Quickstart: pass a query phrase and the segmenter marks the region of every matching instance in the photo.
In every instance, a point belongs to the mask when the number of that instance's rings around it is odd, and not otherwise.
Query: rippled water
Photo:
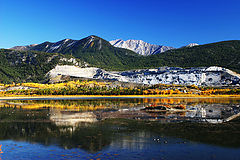
[[[0,102],[0,159],[90,159],[187,159],[240,159],[240,121],[238,117],[240,110],[240,99],[221,99],[217,98],[209,99],[168,99],[160,98],[136,99],[132,98],[124,99],[120,98],[114,99],[115,98],[108,99],[102,98],[100,99],[48,100],[26,100],[4,101]],[[177,108],[181,107],[185,110],[168,110],[162,111],[150,110],[146,110],[146,107],[156,107],[161,106],[169,108]]]

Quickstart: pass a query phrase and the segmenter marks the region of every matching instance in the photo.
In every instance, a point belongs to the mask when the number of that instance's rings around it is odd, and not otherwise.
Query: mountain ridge
[[[173,47],[160,45],[152,44],[145,42],[142,40],[138,40],[130,39],[125,41],[121,39],[117,39],[115,40],[109,41],[110,44],[115,47],[120,48],[127,49],[139,54],[139,55],[148,56],[157,54],[165,52],[169,50],[175,49],[179,49]],[[33,50],[46,52],[51,53],[58,53],[56,52],[62,53],[61,47],[66,49],[66,48],[74,46],[75,43],[82,40],[82,39],[89,38],[93,38],[98,36],[92,35],[87,37],[86,37],[79,40],[68,39],[64,39],[56,42],[52,42],[46,41],[42,43],[38,44],[34,44],[22,46],[15,46],[8,49],[12,49],[22,51]],[[182,47],[192,47],[197,46],[200,44],[194,43],[190,43],[187,45]]]
[[[176,49],[172,49],[158,54],[146,56],[142,56],[130,50],[116,47],[112,46],[109,42],[99,37],[91,35],[87,37],[80,40],[74,40],[66,39],[59,41],[55,43],[47,42],[37,45],[31,48],[31,49],[44,52],[58,52],[62,54],[71,55],[95,67],[101,68],[109,70],[123,70],[140,69],[155,68],[164,66],[177,67],[201,67],[218,66],[230,69],[236,72],[240,73],[240,40],[225,41],[214,43],[207,44],[203,45],[196,45],[192,47],[184,47]]]
[[[107,67],[110,69],[118,69],[119,67],[123,69],[129,69],[129,66],[126,65],[129,64],[131,69],[131,62],[135,60],[136,57],[141,56],[136,53],[132,51],[127,49],[119,48],[113,46],[107,41],[97,36],[93,35],[92,35],[79,40],[76,40],[66,39],[56,42],[57,43],[45,42],[27,49],[30,50],[39,51],[43,52],[52,53],[59,53],[68,55],[72,55],[77,58],[79,58],[84,61],[94,66],[101,67]]]

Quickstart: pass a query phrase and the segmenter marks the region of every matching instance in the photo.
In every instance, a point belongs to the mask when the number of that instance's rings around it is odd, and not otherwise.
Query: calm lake
[[[16,100],[0,101],[0,160],[42,159],[47,160],[84,159],[95,160],[116,159],[137,160],[141,159],[172,160],[202,160],[206,159],[213,160],[240,160],[240,117],[240,99],[232,98],[148,98],[101,98],[85,99],[72,99]]]

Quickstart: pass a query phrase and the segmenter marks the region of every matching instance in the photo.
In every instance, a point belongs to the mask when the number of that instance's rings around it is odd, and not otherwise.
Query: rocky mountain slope
[[[141,55],[146,56],[157,54],[164,52],[168,50],[175,49],[172,47],[164,46],[149,44],[151,43],[147,43],[141,40],[130,40],[124,41],[120,39],[110,41],[110,43],[115,47],[123,48],[131,50]]]

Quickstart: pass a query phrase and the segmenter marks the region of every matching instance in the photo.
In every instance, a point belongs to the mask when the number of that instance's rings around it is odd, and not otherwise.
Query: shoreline
[[[206,95],[202,96],[196,95],[34,95],[30,96],[26,95],[16,95],[12,96],[8,95],[9,96],[0,96],[0,101],[3,100],[32,100],[51,99],[82,99],[103,98],[103,99],[106,98],[240,98],[240,95]]]

